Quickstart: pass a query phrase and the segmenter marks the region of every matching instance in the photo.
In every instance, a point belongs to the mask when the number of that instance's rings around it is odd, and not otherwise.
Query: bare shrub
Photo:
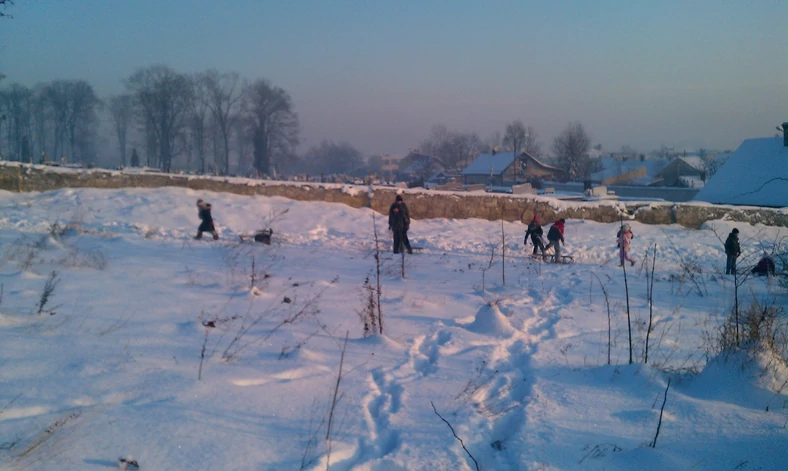
[[[765,352],[771,354],[783,364],[788,365],[788,320],[783,307],[775,304],[764,304],[754,298],[750,304],[739,308],[738,317],[734,311],[713,331],[704,333],[704,347],[708,356],[712,357],[720,354],[724,355],[739,350],[744,350],[751,353]]]
[[[46,247],[49,237],[46,235],[34,238],[23,234],[23,236],[7,246],[3,258],[3,263],[8,262],[16,262],[18,268],[22,271],[27,271],[36,263],[40,260],[40,251]]]
[[[106,268],[108,263],[105,252],[100,249],[95,249],[84,251],[82,251],[76,247],[71,247],[68,254],[59,260],[58,264],[66,267],[75,268],[88,268],[102,270]]]
[[[51,308],[48,307],[48,305],[54,295],[55,290],[60,281],[57,271],[52,271],[46,282],[39,299],[37,309],[37,314],[46,313],[52,315],[56,314],[55,310],[58,306]]]
[[[702,265],[699,259],[693,255],[686,257],[682,254],[666,233],[666,237],[677,255],[679,260],[679,265],[681,270],[679,274],[670,274],[669,280],[677,282],[681,285],[687,283],[691,285],[693,290],[700,296],[703,297],[708,295],[708,290],[706,284]]]
[[[376,298],[376,289],[370,282],[369,276],[367,276],[362,286],[362,309],[357,312],[362,322],[363,332],[363,337],[368,337],[377,333],[378,327],[377,313],[378,311],[378,302]]]
[[[282,303],[269,305],[266,309],[257,314],[245,317],[240,327],[222,353],[222,358],[226,361],[234,361],[243,351],[252,346],[264,342],[285,325],[294,325],[307,318],[316,316],[319,312],[318,301],[327,288],[338,281],[338,276],[332,280],[330,284],[300,303],[296,301],[289,302],[288,296]],[[280,311],[281,304],[288,306],[283,318],[272,328],[266,334],[250,340],[247,336],[253,328],[269,317]]]
[[[486,292],[486,272],[493,266],[494,262],[496,246],[491,245],[491,249],[490,258],[487,264],[481,267],[482,275],[482,292]]]

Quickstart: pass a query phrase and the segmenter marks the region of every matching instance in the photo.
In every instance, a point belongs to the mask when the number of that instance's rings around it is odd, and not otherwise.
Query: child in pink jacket
[[[629,224],[625,224],[621,230],[619,231],[618,242],[620,261],[620,265],[618,266],[623,266],[625,261],[629,261],[633,267],[636,261],[629,256],[630,243],[633,236],[631,229]]]

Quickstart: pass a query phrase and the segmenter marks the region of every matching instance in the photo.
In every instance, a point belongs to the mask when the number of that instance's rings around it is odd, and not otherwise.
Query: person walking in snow
[[[620,262],[620,267],[623,267],[625,261],[629,261],[633,267],[636,261],[629,256],[629,252],[631,240],[634,237],[629,224],[624,224],[618,233],[618,242]]]
[[[547,237],[549,243],[547,249],[553,248],[554,250],[553,263],[562,263],[561,255],[560,244],[565,243],[564,238],[564,229],[565,219],[562,218],[557,221],[555,221],[548,232]]]
[[[726,274],[736,274],[736,261],[741,252],[738,236],[739,230],[735,227],[728,236],[724,244],[725,252],[727,257],[726,264]]]
[[[540,251],[543,255],[545,250],[544,244],[542,239],[543,233],[543,229],[539,223],[538,218],[535,214],[533,218],[529,224],[525,236],[524,243],[527,247],[527,243],[529,235],[534,246],[533,251],[533,255],[538,255],[536,254]]]
[[[198,228],[198,231],[195,240],[201,240],[203,232],[208,232],[212,234],[214,240],[218,240],[219,236],[215,229],[215,228],[211,213],[212,206],[201,199],[198,199],[197,203],[198,211],[198,215],[202,222]]]
[[[391,206],[389,212],[389,229],[393,234],[393,251],[396,255],[403,250],[403,245],[409,254],[413,253],[407,234],[410,223],[409,211],[401,195],[397,195],[394,202]]]

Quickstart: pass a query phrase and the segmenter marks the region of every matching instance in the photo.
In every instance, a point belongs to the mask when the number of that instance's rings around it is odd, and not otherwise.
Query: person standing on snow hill
[[[195,236],[195,240],[201,240],[203,232],[208,232],[212,234],[214,241],[219,239],[218,233],[216,232],[211,213],[212,206],[201,199],[198,199],[197,204],[199,217],[202,221],[198,229],[197,235]]]
[[[547,238],[549,242],[547,249],[553,246],[554,252],[553,263],[561,263],[561,255],[560,244],[564,243],[564,229],[565,219],[562,218],[555,222],[553,224],[548,232]]]
[[[629,224],[625,224],[619,231],[618,236],[618,242],[620,262],[620,267],[623,267],[625,261],[629,261],[633,267],[635,265],[635,261],[629,256],[628,251],[629,253],[631,239],[634,237]]]
[[[389,212],[389,230],[393,232],[393,252],[396,254],[402,251],[403,245],[409,254],[413,253],[412,249],[407,236],[410,223],[409,211],[403,200],[402,195],[397,195],[394,202],[391,206]]]
[[[736,260],[741,253],[738,237],[739,230],[735,227],[728,236],[724,245],[727,258],[726,263],[726,274],[736,274]]]
[[[535,214],[533,218],[529,224],[525,236],[524,243],[527,247],[527,243],[529,235],[534,246],[533,251],[533,255],[537,255],[540,250],[543,255],[545,250],[544,244],[542,240],[543,230],[539,223],[538,218]]]

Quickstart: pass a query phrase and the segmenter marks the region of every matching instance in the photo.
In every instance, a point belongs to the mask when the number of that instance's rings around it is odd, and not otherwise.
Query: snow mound
[[[702,371],[687,384],[685,392],[690,395],[701,399],[718,401],[745,407],[764,410],[770,405],[772,409],[776,403],[781,407],[785,397],[779,392],[788,381],[788,369],[768,354],[763,352],[752,355],[745,352],[728,353],[712,358]]]
[[[383,346],[384,348],[393,352],[400,352],[405,351],[405,347],[404,347],[399,343],[391,339],[384,334],[380,335],[375,334],[368,337],[362,338],[356,340],[357,343],[363,345],[376,345]]]
[[[481,307],[477,313],[473,322],[466,327],[467,330],[480,334],[487,335],[496,335],[507,336],[512,334],[515,330],[511,325],[506,317],[500,310],[499,306],[495,303],[488,303]]]

